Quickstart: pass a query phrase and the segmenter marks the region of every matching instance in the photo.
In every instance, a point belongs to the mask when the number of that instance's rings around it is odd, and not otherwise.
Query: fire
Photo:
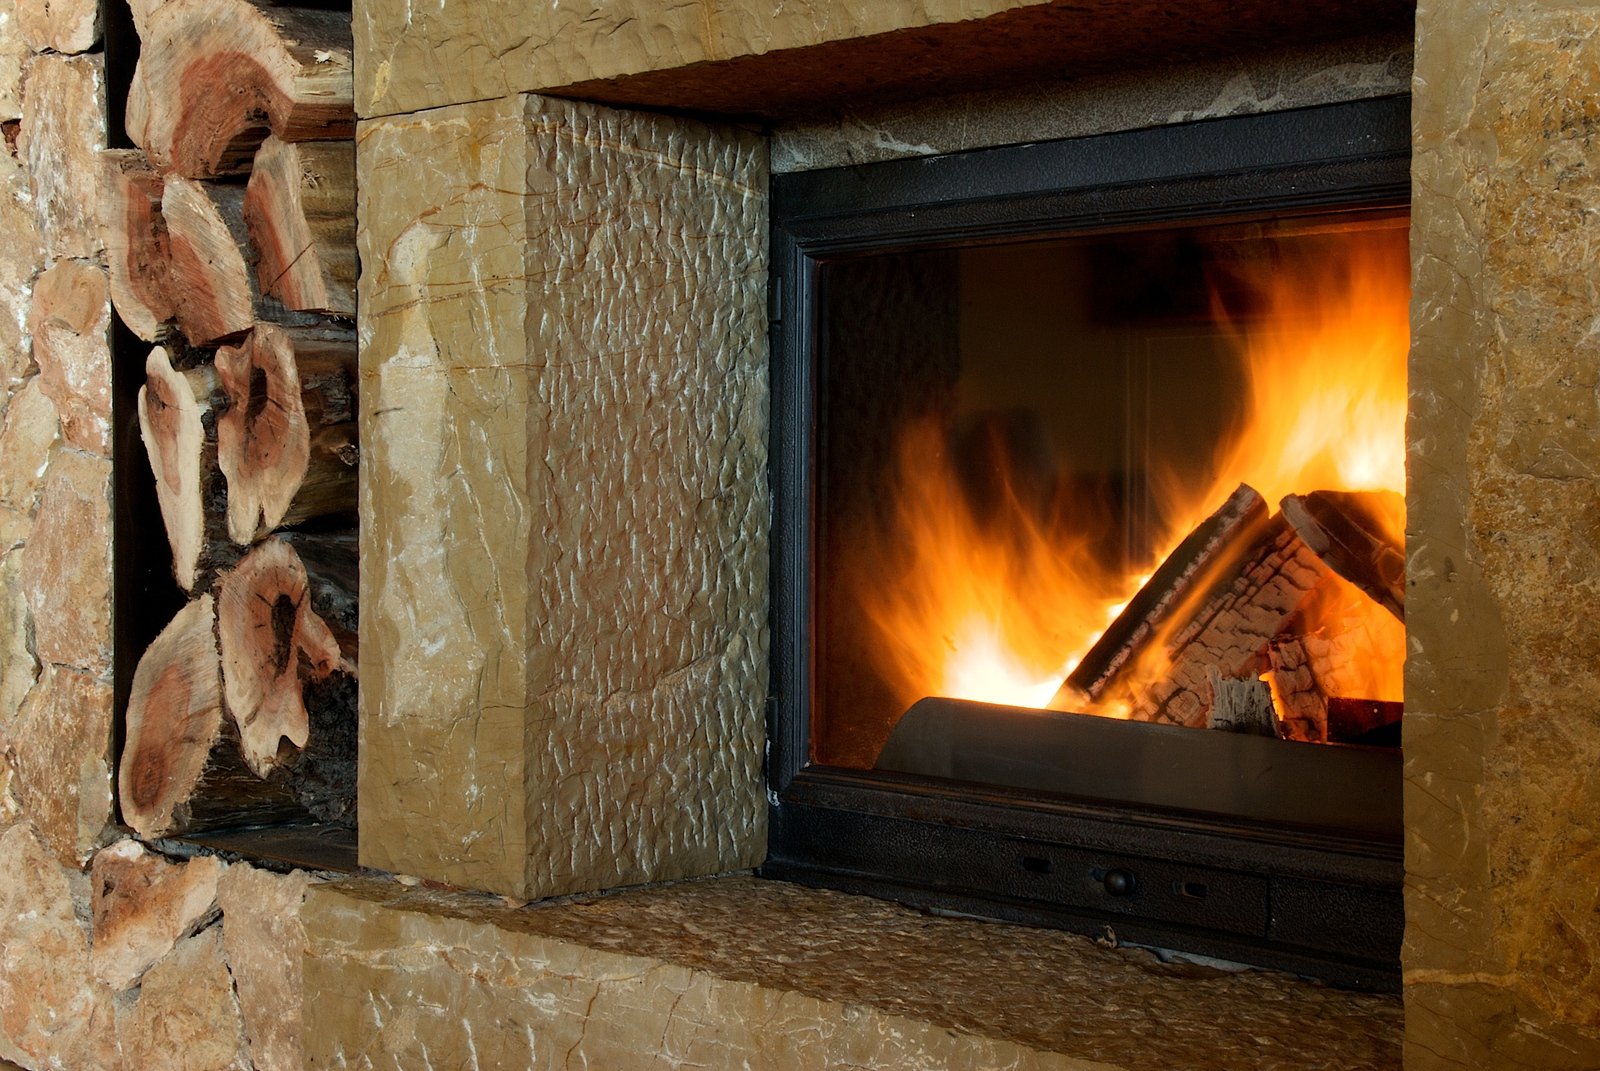
[[[906,428],[899,444],[893,494],[894,537],[865,545],[845,567],[882,650],[879,668],[904,708],[927,694],[1043,707],[1107,625],[1148,578],[1108,567],[1095,552],[1096,530],[1108,520],[1093,502],[1073,501],[1058,489],[1043,507],[1016,492],[1007,473],[998,474],[1000,507],[975,508],[950,456],[947,427],[930,419]],[[1405,358],[1408,347],[1408,265],[1403,228],[1331,234],[1300,243],[1269,270],[1244,269],[1256,299],[1249,315],[1230,320],[1218,304],[1213,313],[1236,344],[1250,386],[1245,418],[1219,450],[1208,486],[1182,485],[1173,477],[1153,490],[1169,523],[1169,551],[1241,483],[1249,483],[1274,505],[1286,494],[1325,490],[1404,490]],[[1365,698],[1398,700],[1405,627],[1353,587],[1317,598],[1309,631],[1348,632],[1351,615],[1360,616],[1390,659],[1353,670],[1352,685]],[[1384,521],[1397,540],[1404,537],[1403,507]]]

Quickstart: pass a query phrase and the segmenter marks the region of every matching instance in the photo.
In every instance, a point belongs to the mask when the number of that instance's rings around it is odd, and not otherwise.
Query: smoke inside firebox
[[[816,697],[811,723],[814,761],[869,769],[903,713],[927,695],[1189,725],[1221,725],[1316,742],[1378,742],[1397,714],[1404,635],[1395,557],[1402,547],[1407,265],[1404,214],[1364,212],[1189,225],[833,259],[823,269],[819,393]]]

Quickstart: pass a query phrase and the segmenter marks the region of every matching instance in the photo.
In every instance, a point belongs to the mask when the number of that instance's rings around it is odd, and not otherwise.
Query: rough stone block
[[[93,47],[100,39],[99,3],[89,0],[15,0],[17,22],[27,43],[36,51],[51,51],[63,54],[81,53]]]
[[[41,274],[35,282],[28,325],[41,386],[57,408],[65,441],[81,449],[104,456],[110,455],[111,370],[110,365],[110,308],[108,276],[103,268],[81,261],[63,259]]]
[[[300,917],[302,904],[310,884],[310,877],[299,870],[283,876],[236,864],[221,878],[218,898],[223,912],[224,949],[237,994],[255,1071],[301,1071],[306,1066],[302,1030],[303,1000],[303,964],[306,940]]]
[[[121,1067],[111,993],[93,979],[89,969],[88,942],[67,876],[25,822],[11,827],[0,838],[0,1055],[34,1068],[109,1071]]]
[[[98,218],[100,168],[97,155],[105,146],[106,114],[104,63],[100,55],[66,56],[42,53],[28,60],[24,86],[24,114],[18,142],[31,184],[38,227],[50,259],[70,258],[95,259],[103,247]]]
[[[48,471],[35,522],[24,553],[23,583],[33,620],[36,654],[40,661],[79,668],[107,679],[111,664],[111,571],[110,460],[63,448],[57,451]]]
[[[43,266],[44,253],[33,210],[33,200],[26,171],[9,152],[0,152],[0,233],[6,236],[0,246],[0,401],[10,397],[20,386],[33,366],[24,328],[31,301],[32,281]]]
[[[28,49],[18,25],[15,0],[0,0],[0,122],[14,121],[21,117],[22,79],[23,62],[28,54]]]
[[[16,715],[39,673],[39,667],[30,647],[31,626],[21,578],[22,552],[14,548],[0,552],[0,731],[8,736],[13,731]]]
[[[145,974],[137,1004],[124,1031],[123,1047],[129,1066],[146,1071],[251,1071],[239,1013],[223,953],[221,930],[214,927],[186,940]]]
[[[111,766],[113,710],[111,685],[81,671],[46,665],[23,706],[12,734],[18,799],[60,864],[79,868],[106,838],[112,818]]]
[[[12,397],[0,425],[0,502],[24,514],[32,513],[38,503],[52,450],[57,440],[59,425],[56,410],[38,378],[33,376]]]
[[[95,854],[91,870],[93,942],[91,964],[96,977],[114,990],[125,990],[137,985],[146,971],[169,953],[182,940],[192,936],[216,917],[218,910],[218,887],[226,866],[216,858],[200,857],[185,863],[172,863],[144,849],[137,841],[123,840]]]
[[[750,866],[764,855],[764,808],[760,783],[766,662],[765,151],[759,138],[694,122],[521,96],[366,124],[360,134],[363,440],[362,559],[364,660],[360,798],[364,863],[527,898]]]

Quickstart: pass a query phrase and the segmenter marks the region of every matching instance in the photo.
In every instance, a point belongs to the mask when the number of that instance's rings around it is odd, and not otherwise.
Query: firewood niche
[[[103,152],[102,206],[114,306],[126,329],[144,344],[129,363],[145,369],[137,400],[138,431],[159,507],[174,603],[185,600],[140,656],[130,678],[117,792],[123,821],[142,837],[157,838],[284,823],[348,828],[355,822],[357,623],[355,244],[352,48],[349,14],[235,0],[172,0],[135,17],[141,48],[127,102],[126,128],[136,147]]]

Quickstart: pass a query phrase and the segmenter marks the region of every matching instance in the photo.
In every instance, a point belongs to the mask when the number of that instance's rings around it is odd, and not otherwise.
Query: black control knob
[[[1134,875],[1126,869],[1117,868],[1106,872],[1103,879],[1103,885],[1107,893],[1115,897],[1127,896],[1133,892],[1136,884]]]

